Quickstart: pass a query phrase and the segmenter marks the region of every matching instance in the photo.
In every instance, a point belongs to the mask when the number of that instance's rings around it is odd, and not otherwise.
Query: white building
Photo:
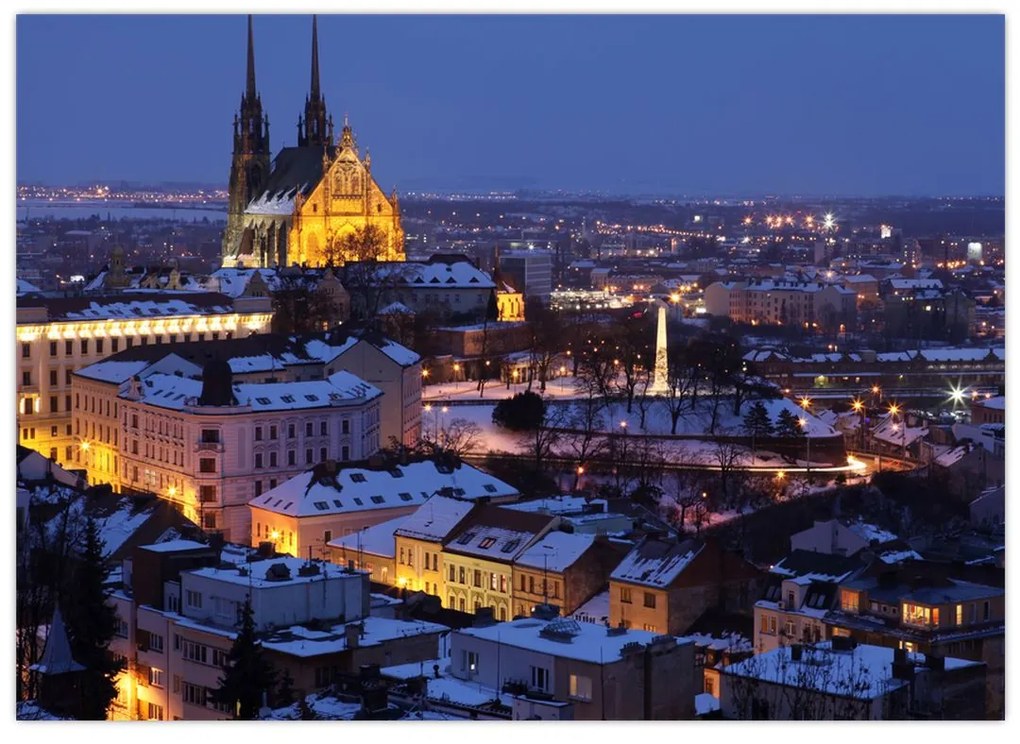
[[[315,464],[328,460],[361,461],[379,450],[380,391],[347,372],[336,372],[324,380],[233,384],[226,362],[212,362],[203,369],[172,354],[150,366],[140,362],[105,362],[81,372],[81,392],[76,391],[74,429],[77,462],[88,470],[92,482],[110,482],[115,488],[150,491],[179,505],[186,516],[206,529],[222,531],[228,540],[246,542],[251,531],[247,502]]]
[[[450,675],[492,690],[512,689],[519,697],[538,692],[553,700],[572,703],[571,717],[578,720],[641,719],[652,720],[693,718],[694,690],[694,642],[642,631],[611,629],[566,618],[542,619],[538,616],[456,630],[451,635]]]

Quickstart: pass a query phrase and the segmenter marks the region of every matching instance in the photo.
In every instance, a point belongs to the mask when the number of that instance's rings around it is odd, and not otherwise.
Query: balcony
[[[215,442],[199,441],[195,443],[193,451],[197,453],[204,452],[209,452],[220,453],[224,452],[224,446],[222,442]]]

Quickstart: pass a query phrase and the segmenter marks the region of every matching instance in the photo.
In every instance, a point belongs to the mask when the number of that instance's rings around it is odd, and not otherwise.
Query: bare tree
[[[713,444],[712,453],[713,463],[719,467],[720,488],[722,492],[721,499],[726,504],[731,504],[731,496],[734,474],[738,468],[745,451],[744,447],[732,441],[732,435],[726,432],[720,432],[720,434],[714,435],[712,439]]]
[[[461,457],[476,450],[482,441],[483,429],[477,424],[467,419],[461,418],[454,418],[443,426],[434,427],[432,431],[423,431],[422,438],[422,444],[425,449],[432,454],[446,453]]]
[[[695,404],[699,379],[699,368],[692,363],[685,348],[679,345],[670,351],[667,368],[667,385],[663,400],[669,414],[671,423],[671,434],[675,435],[680,418],[685,408],[692,410]]]
[[[528,452],[534,459],[535,472],[542,472],[546,460],[552,453],[552,449],[560,441],[561,435],[560,431],[566,419],[566,408],[546,404],[542,424],[530,431],[522,433],[518,439],[520,447]]]
[[[888,690],[888,685],[872,679],[870,670],[853,650],[834,650],[830,643],[797,645],[750,657],[723,670],[723,697],[731,717],[745,719],[800,720],[859,720],[871,718],[872,699]]]

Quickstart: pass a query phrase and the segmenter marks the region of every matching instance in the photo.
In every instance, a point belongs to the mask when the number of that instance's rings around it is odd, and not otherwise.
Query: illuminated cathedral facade
[[[256,88],[252,18],[248,19],[246,87],[234,123],[233,150],[229,186],[228,218],[222,245],[223,267],[336,266],[354,260],[404,261],[404,236],[396,193],[385,194],[371,175],[371,155],[361,157],[352,128],[345,119],[339,138],[335,138],[333,122],[320,89],[317,31],[317,22],[313,17],[310,91],[298,124],[297,146],[280,149],[275,158],[270,158],[269,123]]]

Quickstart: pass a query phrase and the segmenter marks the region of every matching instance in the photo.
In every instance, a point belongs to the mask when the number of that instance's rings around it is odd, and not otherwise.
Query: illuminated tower
[[[668,391],[668,364],[666,322],[666,306],[660,304],[658,308],[655,362],[653,370],[652,380],[647,392],[651,395],[662,395]]]
[[[239,114],[235,115],[233,129],[233,152],[229,184],[229,199],[227,224],[224,234],[222,252],[225,266],[232,266],[241,248],[245,208],[254,196],[262,190],[270,170],[269,118],[264,116],[260,97],[256,90],[252,16],[248,15],[248,23],[246,87],[241,99]]]
[[[304,116],[298,120],[298,147],[322,147],[331,145],[333,141],[333,121],[327,114],[325,101],[320,92],[318,48],[317,37],[317,18],[313,15],[310,94],[306,97]]]

